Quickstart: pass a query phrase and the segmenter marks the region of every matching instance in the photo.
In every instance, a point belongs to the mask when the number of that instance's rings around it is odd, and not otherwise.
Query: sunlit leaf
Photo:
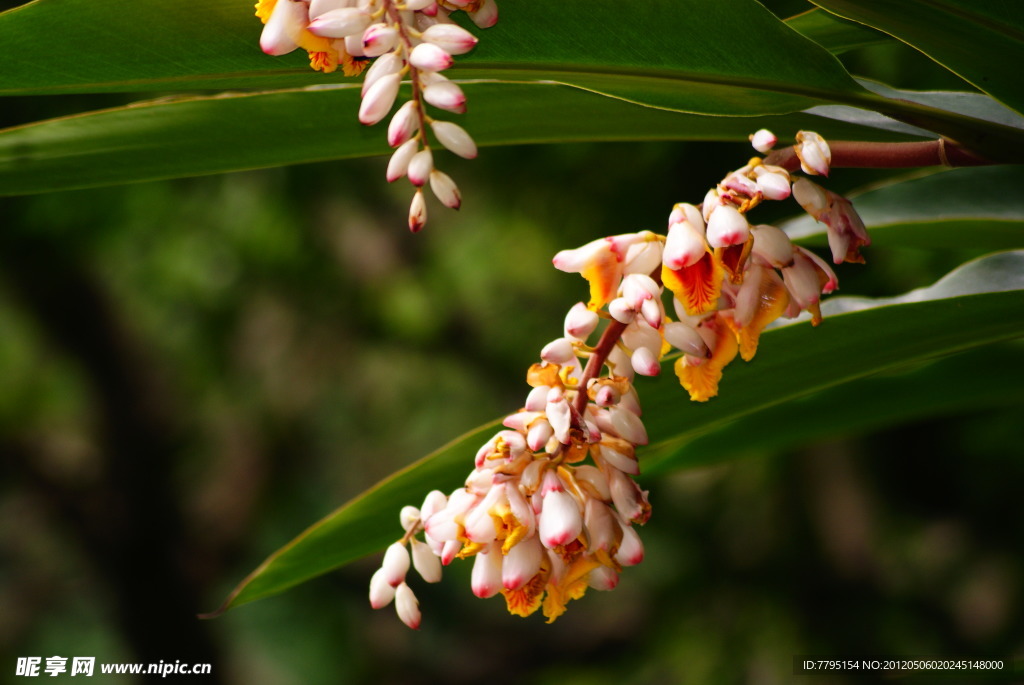
[[[885,34],[858,23],[844,20],[823,10],[815,9],[785,20],[788,26],[835,54],[840,54],[858,48],[890,41],[890,37]]]
[[[669,373],[640,384],[645,423],[655,442],[644,462],[661,459],[663,470],[673,463],[685,464],[679,448],[686,441],[732,425],[734,421],[812,394],[912,363],[1024,335],[1024,252],[1000,253],[968,264],[927,289],[883,301],[857,300],[850,304],[837,303],[832,309],[854,309],[850,313],[829,315],[822,327],[794,324],[765,332],[756,359],[749,363],[735,363],[727,369],[719,397],[708,403],[691,403]],[[319,522],[269,558],[236,588],[221,610],[272,595],[382,547],[396,538],[397,512],[402,505],[419,502],[431,487],[449,491],[461,484],[477,448],[494,429],[494,424],[478,429],[388,479]],[[836,412],[853,412],[857,407],[835,407]],[[907,406],[906,415],[919,416]],[[784,423],[775,430],[789,430]],[[851,416],[850,426],[860,419]],[[836,430],[843,429],[837,418]]]
[[[1020,87],[1019,65],[1024,61],[1024,5],[1018,2],[980,2],[972,0],[812,0],[815,4],[842,17],[863,23],[892,35],[916,48],[982,90],[1020,111],[1024,111],[1024,92]]]

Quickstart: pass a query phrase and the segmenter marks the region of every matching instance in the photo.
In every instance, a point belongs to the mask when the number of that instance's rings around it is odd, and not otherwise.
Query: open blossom
[[[821,322],[820,297],[837,289],[837,278],[827,263],[811,251],[793,244],[783,231],[770,225],[750,225],[746,215],[764,200],[782,200],[790,196],[790,172],[755,158],[710,189],[702,206],[681,203],[673,206],[665,236],[647,230],[611,236],[557,253],[552,264],[562,271],[580,274],[589,283],[589,301],[576,303],[565,316],[563,336],[548,342],[525,376],[530,389],[520,410],[504,418],[504,426],[479,449],[464,485],[447,494],[433,490],[419,508],[405,507],[399,517],[405,535],[386,550],[381,568],[370,581],[370,602],[377,609],[394,601],[401,620],[414,629],[420,626],[419,604],[405,580],[411,566],[429,583],[440,579],[442,565],[472,557],[471,591],[482,599],[502,594],[510,613],[526,617],[540,610],[551,623],[589,589],[615,589],[625,568],[642,562],[645,549],[636,528],[652,515],[647,493],[633,480],[640,472],[636,449],[649,441],[633,382],[635,376],[658,376],[664,355],[675,349],[674,373],[693,401],[706,401],[717,395],[724,369],[737,355],[748,361],[755,356],[761,331],[776,319],[809,312],[814,326]],[[820,188],[798,185],[792,191],[800,203],[853,235],[840,245],[848,253],[867,240],[849,202]],[[812,148],[815,164],[827,158],[827,144],[817,134],[803,132],[797,137]],[[768,149],[776,139],[764,130],[754,136],[754,144]],[[409,161],[409,174],[428,175],[433,185],[437,171],[414,171]]]
[[[345,76],[357,76],[366,69],[358,118],[364,125],[374,125],[388,117],[399,98],[402,82],[411,83],[412,99],[398,107],[388,126],[387,143],[395,149],[385,175],[389,183],[406,176],[415,188],[408,216],[410,231],[423,229],[427,214],[422,186],[427,185],[442,204],[455,210],[461,206],[461,193],[452,178],[433,167],[430,131],[436,144],[468,160],[478,155],[475,141],[460,125],[432,117],[427,105],[447,112],[465,113],[467,100],[460,86],[441,74],[454,64],[454,57],[472,51],[478,39],[450,18],[451,11],[464,10],[479,28],[493,27],[498,18],[495,0],[476,0],[441,2],[425,0],[258,0],[255,13],[265,24],[259,43],[266,54],[283,55],[300,48],[307,50],[312,68],[329,74],[340,67]],[[425,159],[432,160],[428,168]]]

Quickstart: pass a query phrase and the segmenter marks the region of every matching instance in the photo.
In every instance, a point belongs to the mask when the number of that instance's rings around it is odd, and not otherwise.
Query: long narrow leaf
[[[844,18],[854,20],[888,33],[916,48],[979,88],[1024,113],[1024,93],[1020,86],[1019,66],[1024,60],[1024,4],[1011,0],[980,2],[975,0],[812,0],[817,5]]]
[[[47,121],[0,132],[0,195],[13,195],[223,172],[388,153],[382,132],[361,125],[352,114],[358,109],[359,89],[344,85],[337,88],[304,89],[166,100]],[[741,118],[692,115],[639,106],[566,86],[537,83],[472,83],[462,84],[475,106],[463,120],[480,146],[551,142],[634,140],[741,140],[762,126],[790,135],[804,127],[831,137],[870,140],[907,140],[913,136],[802,114]]]

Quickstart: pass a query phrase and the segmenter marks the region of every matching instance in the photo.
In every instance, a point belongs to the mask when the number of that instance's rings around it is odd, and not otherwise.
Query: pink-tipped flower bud
[[[410,161],[419,149],[419,140],[413,139],[402,144],[391,156],[386,172],[386,181],[392,182],[406,175]]]
[[[774,147],[777,142],[777,137],[770,131],[766,129],[761,129],[749,136],[749,138],[754,149],[763,154],[768,153]]]
[[[543,495],[543,502],[539,522],[539,535],[542,544],[549,549],[572,542],[581,534],[583,527],[583,520],[575,500],[571,495],[564,491],[553,491]]]
[[[644,557],[644,548],[639,536],[631,526],[623,524],[622,529],[623,536],[618,550],[614,558],[621,566],[634,566],[642,562]]]
[[[495,25],[498,20],[498,9],[495,0],[483,0],[476,11],[469,13],[472,20],[479,28],[489,28]]]
[[[598,566],[591,571],[587,578],[589,587],[599,591],[609,591],[615,589],[619,582],[619,574],[614,570],[606,566]]]
[[[502,571],[502,584],[505,590],[517,590],[532,579],[539,571],[544,554],[540,542],[536,536],[531,536],[522,540],[511,548],[505,556]]]
[[[645,376],[656,376],[660,374],[661,366],[656,356],[649,348],[643,347],[635,349],[630,360],[636,373]]]
[[[611,301],[608,306],[608,312],[615,320],[621,323],[628,324],[632,322],[636,316],[636,312],[623,297],[618,297]]]
[[[489,598],[498,593],[502,588],[502,565],[503,557],[500,551],[496,549],[490,552],[479,552],[476,556],[471,574],[471,589],[478,598]]]
[[[266,54],[276,56],[287,54],[298,47],[298,41],[301,33],[308,23],[307,4],[297,0],[279,0],[275,6],[261,34],[260,41],[261,48]]]
[[[660,298],[655,299],[646,300],[641,304],[640,313],[649,326],[656,329],[661,327],[664,315],[663,307]]]
[[[410,566],[410,560],[408,552],[405,546],[400,542],[394,542],[387,548],[382,565],[382,569],[386,582],[394,587],[403,581],[407,573]]]
[[[419,629],[421,622],[421,614],[417,598],[407,584],[403,583],[396,589],[395,601],[397,614],[402,622],[412,629]]]
[[[410,209],[408,221],[410,232],[417,233],[424,227],[427,220],[427,213],[424,195],[422,189],[418,189],[415,194],[410,205]]]
[[[663,254],[663,262],[669,269],[676,270],[691,266],[699,261],[707,251],[704,233],[704,223],[701,219],[699,228],[686,219],[673,223],[669,227]]]
[[[433,72],[442,71],[450,67],[454,62],[451,55],[442,48],[435,44],[431,43],[422,43],[414,48],[410,54],[409,59],[410,64],[415,68]]]
[[[619,406],[609,408],[611,422],[615,432],[621,437],[629,442],[639,445],[645,445],[649,442],[646,430],[642,422],[638,416],[632,412]]]
[[[367,10],[353,7],[346,7],[324,13],[316,17],[308,26],[308,30],[315,35],[330,38],[343,38],[348,36],[362,34],[370,24],[370,15]]]
[[[392,73],[381,77],[368,89],[362,100],[358,115],[359,121],[366,125],[374,125],[383,119],[391,109],[397,96],[400,84],[400,77],[398,73]]]
[[[431,583],[440,582],[442,575],[442,566],[439,557],[432,552],[428,545],[415,538],[411,538],[412,556],[412,562],[415,569],[426,582]]]
[[[701,358],[705,357],[708,353],[708,349],[700,335],[695,329],[683,322],[669,322],[663,328],[663,334],[665,339],[669,344],[687,354]]]
[[[565,318],[564,325],[564,330],[566,337],[581,341],[585,341],[594,331],[600,319],[599,315],[595,312],[591,310],[582,302],[578,302],[570,308]]]
[[[802,170],[809,175],[817,175],[828,176],[831,162],[831,153],[827,142],[817,133],[806,131],[799,131],[796,136],[797,145],[795,151],[800,161]]]
[[[395,27],[384,24],[375,24],[368,27],[362,35],[364,55],[368,57],[375,57],[380,56],[392,50],[395,46],[398,40],[398,32]]]
[[[396,147],[408,141],[418,130],[420,126],[419,114],[414,101],[409,101],[400,107],[391,120],[388,130],[388,144],[392,147]]]
[[[745,217],[734,207],[730,205],[724,205],[717,208],[712,212],[707,225],[707,241],[712,248],[716,248],[743,244],[749,237],[749,226]]]
[[[469,134],[459,125],[449,122],[436,120],[431,122],[433,133],[441,145],[457,155],[466,159],[474,159],[478,153],[477,146]]]
[[[531,450],[535,452],[543,449],[554,433],[553,429],[547,419],[539,419],[530,427],[527,436],[527,444]]]
[[[554,431],[555,438],[562,444],[568,444],[571,425],[571,409],[560,388],[552,388],[549,392],[545,409],[546,416]]]
[[[432,153],[428,148],[415,153],[410,160],[407,171],[410,182],[415,186],[420,187],[427,183],[434,168],[433,165]]]
[[[394,587],[387,582],[383,569],[378,569],[373,575],[370,582],[369,597],[372,609],[380,609],[389,604],[394,599],[396,591]]]
[[[554,340],[545,345],[540,354],[541,358],[545,361],[557,364],[564,364],[575,358],[575,349],[570,339],[563,337]]]
[[[450,176],[438,170],[434,169],[429,173],[429,181],[431,189],[435,196],[447,207],[457,210],[461,207],[461,195],[458,187]]]
[[[314,19],[328,12],[352,6],[354,3],[350,0],[311,0],[309,3],[309,15],[310,19]]]
[[[765,224],[751,227],[751,232],[754,238],[752,253],[757,259],[774,268],[783,268],[790,265],[793,261],[794,247],[787,234],[775,226]]]
[[[466,109],[466,98],[459,86],[448,80],[432,82],[423,89],[423,97],[429,104],[441,109],[457,113],[464,113]]]
[[[474,48],[478,41],[476,37],[461,27],[455,24],[438,23],[431,26],[424,31],[422,35],[423,40],[443,48],[448,54],[457,55],[466,53]]]
[[[780,173],[769,172],[759,174],[756,179],[756,183],[757,187],[762,194],[764,198],[775,201],[784,200],[790,196],[791,192],[791,188],[788,176]]]
[[[364,96],[371,86],[380,78],[386,75],[399,72],[402,68],[404,63],[400,57],[393,53],[389,53],[380,57],[374,61],[366,71],[364,75],[361,91],[361,96]]]

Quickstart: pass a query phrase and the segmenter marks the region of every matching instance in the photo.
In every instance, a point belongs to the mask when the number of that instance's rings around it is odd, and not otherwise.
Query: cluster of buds
[[[442,567],[457,558],[474,558],[471,588],[479,598],[503,594],[510,612],[524,617],[540,609],[550,622],[563,613],[569,600],[580,598],[588,587],[608,591],[616,586],[623,568],[641,562],[644,549],[633,524],[645,524],[651,514],[647,496],[632,478],[640,473],[635,449],[648,441],[633,383],[635,375],[658,376],[664,355],[678,349],[674,371],[695,402],[716,396],[723,369],[737,354],[752,359],[762,330],[775,319],[808,311],[815,326],[821,321],[819,297],[836,289],[836,277],[829,265],[809,250],[793,244],[781,229],[768,225],[750,225],[745,215],[764,200],[784,200],[794,193],[809,212],[827,222],[837,264],[868,240],[849,202],[803,179],[794,182],[787,169],[754,158],[709,190],[701,206],[679,203],[672,209],[665,236],[646,231],[603,238],[554,256],[556,269],[580,274],[589,282],[590,300],[573,305],[565,318],[564,335],[547,344],[526,376],[531,389],[523,408],[504,419],[504,427],[480,449],[464,486],[449,494],[431,491],[420,508],[405,507],[400,516],[404,536],[388,548],[382,566],[371,579],[370,602],[375,609],[395,602],[399,617],[415,629],[421,618],[417,600],[405,580],[411,563],[427,583],[440,580]],[[796,152],[806,174],[827,175],[831,151],[818,134],[800,132]],[[777,141],[768,131],[760,131],[751,138],[758,151],[767,152]],[[666,289],[671,292],[674,321],[665,309]]]
[[[398,108],[390,122],[387,135],[389,145],[395,149],[385,173],[389,183],[406,176],[415,189],[409,212],[409,227],[414,233],[422,229],[428,219],[423,188],[427,183],[441,204],[456,210],[462,205],[460,191],[450,176],[435,168],[432,149],[426,131],[429,126],[437,143],[461,157],[471,159],[477,155],[477,147],[469,133],[453,122],[435,119],[427,113],[427,105],[452,113],[466,112],[466,98],[460,87],[441,73],[453,65],[453,56],[471,51],[478,41],[471,33],[454,22],[449,16],[453,10],[464,10],[479,28],[494,26],[498,17],[495,0],[259,0],[255,12],[265,24],[260,43],[265,53],[278,56],[302,47],[308,51],[313,69],[332,73],[340,64],[346,76],[357,76],[370,64],[363,81],[358,121],[369,126],[384,120],[394,107],[403,79],[411,83],[411,98]]]

